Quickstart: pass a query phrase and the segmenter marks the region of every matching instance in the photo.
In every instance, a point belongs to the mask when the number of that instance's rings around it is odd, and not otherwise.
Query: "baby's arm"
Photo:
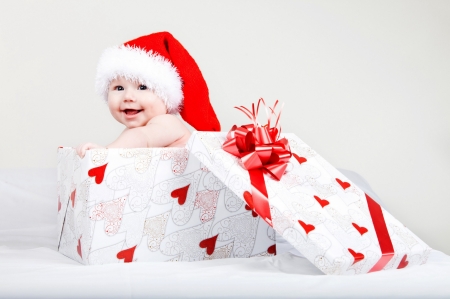
[[[107,148],[138,148],[155,147],[184,146],[190,136],[190,132],[177,117],[169,114],[153,117],[146,126],[138,127],[124,130],[118,138],[114,142],[107,146]],[[85,157],[86,150],[105,147],[92,143],[87,143],[79,145],[76,149],[77,153],[81,158]]]
[[[184,144],[190,136],[190,132],[182,123],[178,118],[170,114],[166,114],[153,117],[146,126],[138,127],[124,130],[120,136],[111,144],[106,147],[111,148],[134,148],[155,147],[184,146]]]

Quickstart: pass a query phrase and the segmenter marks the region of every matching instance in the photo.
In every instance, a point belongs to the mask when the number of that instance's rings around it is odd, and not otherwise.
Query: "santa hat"
[[[169,113],[174,114],[179,113],[184,120],[197,130],[206,131],[220,131],[220,124],[210,103],[207,85],[197,64],[184,47],[168,32],[160,32],[137,38],[120,45],[106,49],[101,56],[97,69],[96,84],[96,91],[107,100],[108,89],[111,81],[120,76],[145,85],[164,101]]]

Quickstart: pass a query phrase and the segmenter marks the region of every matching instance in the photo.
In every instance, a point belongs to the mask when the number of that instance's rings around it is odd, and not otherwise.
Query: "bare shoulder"
[[[183,126],[182,122],[174,115],[170,114],[166,114],[162,115],[159,115],[154,117],[149,121],[147,125],[153,124],[157,124],[165,126],[169,126],[178,125]]]
[[[159,147],[182,146],[186,143],[190,136],[190,132],[180,119],[174,115],[168,114],[153,117],[147,124],[147,125],[140,128],[147,137],[147,147]]]

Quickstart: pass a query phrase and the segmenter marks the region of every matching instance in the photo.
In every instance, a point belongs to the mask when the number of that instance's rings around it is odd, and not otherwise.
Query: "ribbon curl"
[[[268,200],[268,195],[264,179],[264,172],[274,179],[279,181],[287,168],[288,162],[292,155],[287,138],[280,138],[281,128],[279,123],[282,107],[277,115],[275,110],[278,103],[278,99],[274,104],[273,108],[267,107],[262,97],[258,102],[256,110],[253,102],[251,111],[244,106],[234,107],[241,111],[249,117],[253,123],[238,127],[234,125],[227,135],[227,139],[222,146],[223,150],[241,159],[243,166],[249,173],[252,188],[251,192],[251,196],[244,196],[248,206],[254,211],[272,227],[272,222]],[[267,124],[262,126],[258,123],[257,118],[261,102],[264,105],[268,120]],[[274,116],[276,120],[274,127],[270,126],[271,120]]]

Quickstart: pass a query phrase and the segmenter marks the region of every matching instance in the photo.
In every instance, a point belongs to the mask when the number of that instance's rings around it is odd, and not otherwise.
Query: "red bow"
[[[272,225],[270,209],[268,202],[268,197],[263,174],[267,173],[273,178],[279,181],[287,168],[287,163],[292,155],[288,142],[286,138],[279,139],[281,129],[278,125],[281,111],[276,116],[275,109],[278,103],[277,100],[272,108],[265,108],[268,115],[268,121],[267,125],[262,126],[256,121],[261,101],[265,105],[264,99],[259,99],[256,112],[252,103],[252,111],[245,107],[234,107],[246,114],[254,123],[238,127],[234,125],[228,134],[227,139],[221,147],[226,151],[240,158],[245,169],[249,171],[252,188],[252,200],[246,197],[247,204],[270,225]],[[274,127],[270,127],[270,121],[273,115],[276,117],[276,122]]]

